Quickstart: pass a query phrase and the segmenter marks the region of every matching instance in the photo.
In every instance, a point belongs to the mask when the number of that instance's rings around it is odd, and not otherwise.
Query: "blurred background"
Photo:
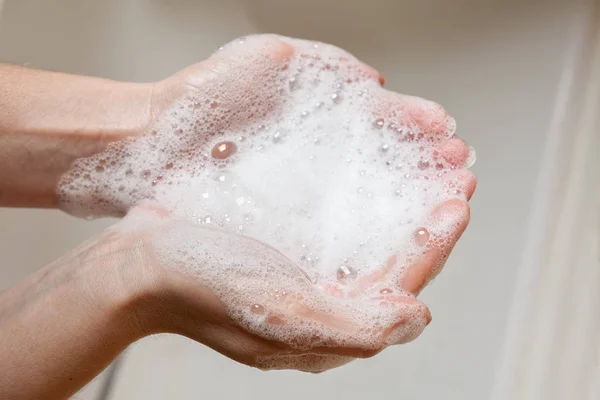
[[[131,81],[158,80],[209,56],[214,49],[240,35],[268,32],[328,42],[349,51],[384,74],[387,88],[440,102],[458,121],[458,134],[476,148],[478,158],[473,170],[480,180],[472,204],[472,222],[450,258],[444,273],[422,295],[432,312],[434,321],[416,342],[387,350],[378,356],[316,376],[287,371],[265,373],[241,366],[192,341],[176,336],[152,336],[133,345],[115,365],[74,397],[85,400],[174,399],[364,399],[368,398],[469,400],[496,399],[597,399],[600,351],[597,340],[579,349],[587,355],[585,383],[572,382],[579,392],[564,397],[545,387],[548,374],[537,374],[536,396],[526,396],[529,381],[519,383],[514,367],[531,343],[547,340],[535,360],[554,360],[547,352],[557,338],[544,339],[554,324],[524,344],[520,340],[523,321],[540,306],[525,296],[532,289],[523,270],[535,269],[552,246],[551,210],[565,203],[547,199],[551,193],[564,193],[552,179],[570,169],[575,150],[559,150],[566,118],[576,118],[569,99],[579,93],[585,96],[592,83],[577,84],[576,78],[590,72],[594,51],[595,1],[582,0],[158,0],[5,0],[0,17],[0,61],[38,68]],[[55,211],[0,209],[0,253],[4,257],[0,273],[0,291],[112,223],[108,220],[84,222]],[[583,252],[590,255],[582,281],[600,281],[593,240]],[[575,301],[565,312],[570,314],[583,301],[599,314],[597,296]],[[598,238],[597,226],[584,217],[579,227]],[[575,141],[577,125],[568,133],[586,155],[592,142]],[[559,284],[543,290],[550,297],[561,291]],[[584,328],[598,337],[598,324]],[[582,209],[577,199],[569,206]],[[580,358],[571,360],[578,369]]]

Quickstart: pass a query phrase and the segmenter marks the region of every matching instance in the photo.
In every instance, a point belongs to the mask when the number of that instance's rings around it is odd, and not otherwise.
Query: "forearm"
[[[0,206],[21,207],[56,207],[55,189],[61,175],[68,170],[73,160],[100,152],[111,142],[127,136],[140,134],[149,117],[151,84],[122,83],[103,79],[36,70],[0,64],[0,172]]]
[[[135,265],[131,259],[136,254],[129,251],[126,259],[122,256],[120,251],[103,247],[99,253],[96,247],[93,254],[85,250],[60,260],[37,272],[21,283],[0,294],[0,384],[0,398],[13,399],[58,399],[70,396],[105,368],[125,347],[145,334],[139,319],[140,305],[147,300],[144,296],[143,276],[132,276],[131,265]]]

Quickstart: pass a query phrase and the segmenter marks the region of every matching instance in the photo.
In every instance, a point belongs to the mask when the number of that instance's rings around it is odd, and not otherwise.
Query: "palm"
[[[113,228],[118,232],[143,243],[144,257],[149,266],[167,274],[178,299],[176,304],[185,306],[169,308],[170,317],[178,321],[173,330],[201,342],[238,361],[263,368],[292,368],[317,372],[344,364],[355,358],[372,356],[391,344],[409,341],[419,334],[428,321],[428,311],[423,304],[409,297],[372,298],[367,305],[353,298],[344,298],[330,295],[307,278],[306,274],[278,251],[262,243],[218,230],[203,228],[189,222],[174,219],[158,206],[146,203],[131,211],[125,220]],[[368,324],[374,310],[379,314],[375,318],[389,323],[376,328]],[[283,290],[280,283],[296,281],[295,288]],[[239,309],[248,309],[250,313],[240,313]],[[189,253],[189,248],[196,248],[193,255]]]

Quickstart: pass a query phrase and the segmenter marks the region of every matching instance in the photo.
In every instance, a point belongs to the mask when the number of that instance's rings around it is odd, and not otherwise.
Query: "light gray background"
[[[157,80],[207,56],[218,46],[240,35],[258,32],[271,32],[330,42],[346,49],[381,71],[391,89],[432,99],[444,105],[458,121],[458,133],[477,148],[478,160],[474,170],[480,181],[472,206],[472,222],[440,278],[423,295],[435,318],[421,338],[406,346],[390,349],[373,359],[360,362],[317,376],[291,372],[262,373],[236,364],[187,339],[172,337],[149,338],[135,345],[127,355],[112,388],[111,400],[148,399],[362,399],[366,398],[478,400],[488,397],[503,336],[516,272],[524,242],[533,191],[566,50],[572,39],[573,20],[571,1],[467,0],[350,0],[202,0],[7,0],[0,21],[0,61],[81,74],[136,81]],[[82,222],[54,211],[4,210],[0,210],[0,252],[4,259],[0,272],[0,289],[55,258],[110,222]],[[93,399],[94,390],[79,396]]]

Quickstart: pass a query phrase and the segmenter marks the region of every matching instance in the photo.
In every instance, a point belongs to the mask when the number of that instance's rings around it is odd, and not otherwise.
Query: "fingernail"
[[[427,307],[425,310],[426,327],[432,320],[432,316],[430,311]]]
[[[453,117],[449,116],[448,115],[447,130],[448,137],[451,137],[455,135],[457,127],[456,121]]]

